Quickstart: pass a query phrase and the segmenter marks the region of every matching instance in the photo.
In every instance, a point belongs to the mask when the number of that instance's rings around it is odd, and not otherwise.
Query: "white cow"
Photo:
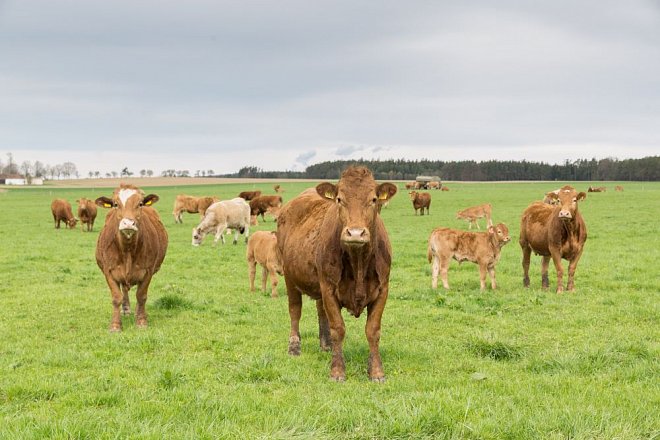
[[[212,231],[215,231],[214,245],[219,240],[225,243],[223,232],[228,228],[234,229],[234,237],[233,244],[237,243],[239,233],[245,234],[246,243],[249,237],[250,215],[250,206],[243,198],[235,198],[234,199],[217,202],[209,206],[204,217],[201,222],[192,232],[192,245],[196,246],[200,245],[206,235]]]

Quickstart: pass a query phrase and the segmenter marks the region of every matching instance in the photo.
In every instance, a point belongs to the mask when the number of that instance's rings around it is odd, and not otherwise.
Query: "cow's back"
[[[530,247],[536,253],[540,255],[549,256],[550,252],[548,247],[550,230],[553,226],[553,216],[557,217],[555,211],[559,211],[560,208],[554,205],[550,205],[540,202],[535,202],[524,210],[521,220],[520,235],[520,243]]]
[[[314,191],[306,191],[283,206],[278,218],[277,237],[277,245],[282,258],[286,282],[314,298],[320,298],[320,291],[318,274],[316,268],[316,251],[320,243],[320,234],[325,215],[332,203],[323,199]]]

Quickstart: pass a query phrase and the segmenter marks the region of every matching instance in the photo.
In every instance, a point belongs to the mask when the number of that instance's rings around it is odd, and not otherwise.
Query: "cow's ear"
[[[143,205],[146,206],[150,206],[157,202],[159,199],[159,197],[157,195],[153,194],[148,194],[143,200]]]
[[[488,229],[488,233],[492,235],[493,233],[494,235],[495,231],[494,226],[489,226]]]
[[[104,208],[109,208],[113,207],[113,200],[107,197],[103,196],[98,198],[95,201],[96,205],[97,205]]]
[[[579,201],[586,199],[586,194],[585,192],[581,192],[577,194],[576,200]]]
[[[333,200],[337,197],[337,186],[331,183],[327,182],[323,182],[316,186],[316,190],[319,195],[323,198]]]
[[[380,201],[386,201],[392,198],[397,192],[397,187],[391,183],[387,182],[381,184],[377,186],[376,190],[377,196]]]

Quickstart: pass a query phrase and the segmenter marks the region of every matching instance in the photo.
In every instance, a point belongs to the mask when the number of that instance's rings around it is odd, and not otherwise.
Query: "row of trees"
[[[21,175],[29,180],[32,178],[45,178],[56,179],[64,178],[79,177],[79,173],[75,164],[71,162],[66,162],[54,165],[45,164],[38,160],[34,162],[24,161],[19,164],[15,162],[12,153],[7,153],[7,162],[3,163],[0,159],[0,174],[9,176],[14,175]]]
[[[515,161],[455,161],[449,162],[425,160],[385,160],[329,161],[311,165],[299,177],[288,171],[288,177],[297,177],[315,179],[338,179],[343,169],[352,164],[359,164],[369,167],[378,180],[413,180],[419,175],[436,175],[445,180],[487,181],[536,180],[589,181],[608,180],[631,181],[660,181],[660,156],[652,156],[644,158],[620,160],[612,158],[571,161],[567,160],[562,164],[548,164],[543,162]],[[274,177],[272,172],[251,173],[255,177]]]

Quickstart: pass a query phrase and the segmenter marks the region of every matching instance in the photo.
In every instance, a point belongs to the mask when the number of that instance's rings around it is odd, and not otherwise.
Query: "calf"
[[[261,215],[262,221],[266,221],[264,215],[269,209],[276,208],[281,208],[283,200],[281,196],[277,195],[265,195],[263,196],[259,196],[255,198],[250,201],[250,210],[252,216],[256,216]]]
[[[239,193],[238,198],[242,198],[246,201],[250,201],[255,198],[260,196],[261,195],[261,191],[257,190],[258,191],[244,191]]]
[[[59,230],[61,221],[64,221],[66,226],[72,229],[77,225],[77,219],[73,215],[71,205],[69,202],[63,199],[54,199],[51,204],[51,210],[54,221],[55,228]]]
[[[561,293],[563,289],[563,275],[564,271],[561,262],[562,258],[569,261],[569,270],[567,290],[574,291],[574,275],[587,238],[587,230],[585,222],[578,209],[578,201],[584,200],[587,195],[583,192],[577,193],[573,187],[567,185],[561,188],[559,194],[555,195],[557,201],[557,205],[550,205],[539,202],[534,203],[524,210],[521,220],[520,235],[519,242],[523,252],[524,287],[529,287],[529,265],[532,252],[542,256],[542,285],[544,289],[549,287],[548,270],[549,262],[552,257],[557,273],[557,293]]]
[[[473,223],[477,226],[477,229],[480,229],[477,219],[486,217],[488,227],[492,226],[491,212],[492,210],[490,203],[486,203],[484,204],[475,206],[467,208],[457,213],[456,218],[465,220],[469,222],[469,229],[471,229]]]
[[[432,181],[428,183],[428,189],[435,189],[437,190],[441,188],[441,183],[437,181]]]
[[[409,190],[416,189],[416,182],[406,182],[405,185],[405,189]]]
[[[192,230],[192,245],[197,246],[201,244],[205,236],[211,231],[215,231],[215,236],[214,245],[220,239],[224,245],[225,241],[223,233],[228,227],[234,230],[234,237],[233,244],[237,244],[239,233],[245,234],[246,243],[249,237],[250,217],[250,208],[243,198],[235,198],[230,200],[217,202],[210,206],[200,224]]]
[[[87,225],[87,231],[91,232],[93,229],[94,222],[97,215],[97,207],[93,201],[85,198],[77,199],[78,207],[78,217],[81,222],[81,231],[84,231],[84,226]]]
[[[502,247],[510,241],[509,231],[505,224],[500,223],[489,227],[487,232],[471,232],[445,228],[438,228],[433,231],[429,239],[427,255],[429,263],[432,263],[432,289],[437,288],[438,278],[438,273],[440,273],[444,288],[449,289],[447,277],[448,269],[451,257],[459,262],[468,261],[478,264],[480,273],[480,287],[482,291],[485,289],[486,273],[490,276],[492,289],[496,289],[495,266],[499,260]]]
[[[137,286],[136,326],[145,328],[147,324],[146,303],[149,285],[153,276],[160,268],[166,254],[168,243],[168,236],[157,212],[151,206],[160,199],[154,194],[144,195],[143,191],[135,186],[123,184],[115,190],[112,197],[98,197],[95,202],[99,206],[110,209],[98,238],[96,250],[96,261],[105,277],[112,296],[113,312],[110,327],[112,332],[121,331],[120,306],[122,315],[130,314],[130,303],[128,292],[132,286]]]
[[[284,191],[284,190],[279,184],[275,184],[273,187],[273,190],[277,193],[283,193]]]
[[[587,192],[604,192],[606,191],[606,187],[602,186],[598,187],[589,186]]]
[[[426,213],[429,214],[429,210],[431,202],[431,195],[428,193],[422,193],[415,191],[410,191],[409,194],[411,200],[415,211],[415,215],[417,215],[417,211],[420,210],[422,217],[424,214],[424,209],[426,209]]]
[[[175,219],[175,223],[182,223],[182,212],[193,213],[199,213],[203,219],[205,213],[209,206],[220,200],[215,197],[198,197],[182,195],[177,195],[174,204],[173,215]]]
[[[256,290],[254,284],[257,264],[262,265],[262,291],[266,292],[266,279],[269,274],[271,283],[271,297],[274,298],[278,297],[277,289],[278,281],[277,274],[283,275],[281,257],[277,247],[277,238],[274,232],[256,231],[248,241],[246,256],[248,264],[250,284],[250,289],[253,293]]]
[[[615,187],[615,191],[619,192],[623,192],[624,190],[623,186],[619,185],[616,185]]]
[[[441,191],[449,191],[449,188],[446,186],[442,186],[441,189]]]

